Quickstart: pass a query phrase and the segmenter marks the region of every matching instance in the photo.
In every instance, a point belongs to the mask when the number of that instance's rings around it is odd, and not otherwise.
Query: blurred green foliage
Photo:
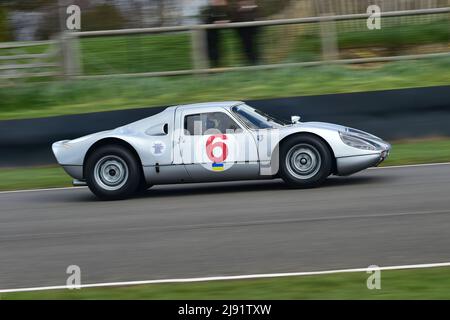
[[[118,8],[111,4],[106,3],[102,3],[89,10],[83,13],[82,18],[83,29],[90,30],[104,30],[121,29],[125,24],[125,19],[120,12]]]
[[[296,0],[256,0],[257,3],[259,7],[259,15],[264,17],[272,15],[278,13],[285,8],[291,2]]]
[[[117,7],[111,4],[106,3],[102,3],[92,7],[88,10],[82,11],[82,17],[81,21],[83,30],[108,30],[124,28],[126,20],[122,15]],[[55,6],[49,8],[45,15],[45,23],[40,23],[36,33],[37,38],[42,40],[49,39],[57,34],[61,28],[60,24],[58,8]]]
[[[80,5],[82,9],[82,26],[84,31],[101,30],[122,29],[128,27],[134,23],[139,23],[141,17],[131,16],[133,15],[123,16],[119,8],[113,4],[107,2],[91,3],[84,1],[75,1],[74,4]],[[16,10],[30,12],[38,10],[45,12],[44,18],[37,28],[36,36],[38,40],[45,40],[53,37],[60,31],[59,13],[58,7],[59,5],[58,0],[2,0],[0,3],[0,34],[2,31],[2,10]],[[291,0],[257,0],[260,7],[260,16],[265,17],[277,13],[283,9]],[[9,36],[8,41],[13,40]],[[6,41],[1,38],[0,41]],[[131,5],[136,5],[132,2]]]
[[[9,8],[16,10],[21,10],[26,11],[31,10],[35,10],[49,5],[56,6],[58,2],[58,0],[2,0],[2,5]]]
[[[12,39],[11,32],[7,18],[7,9],[1,6],[0,7],[0,42],[5,41],[11,41]]]

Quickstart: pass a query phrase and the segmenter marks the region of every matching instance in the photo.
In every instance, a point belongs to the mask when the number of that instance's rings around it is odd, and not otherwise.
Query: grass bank
[[[450,70],[450,57],[445,58],[395,62],[379,65],[348,66],[330,65],[311,67],[245,72],[235,72],[202,76],[188,76],[157,78],[89,80],[66,82],[28,83],[18,86],[0,87],[0,120],[41,117],[143,107],[172,105],[180,103],[232,100],[262,99],[294,96],[395,89],[414,87],[445,85],[450,84],[450,73],[442,70]]]
[[[32,167],[30,168],[8,168],[0,169],[0,191],[41,188],[64,187],[71,186],[71,178],[59,167]],[[440,140],[409,141],[394,143],[391,155],[382,165],[385,166],[428,163],[450,162],[450,139],[438,139]]]

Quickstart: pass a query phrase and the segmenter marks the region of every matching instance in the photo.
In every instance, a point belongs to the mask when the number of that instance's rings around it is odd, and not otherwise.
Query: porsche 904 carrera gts
[[[93,193],[102,199],[122,199],[149,188],[154,185],[164,184],[281,178],[291,187],[306,188],[318,186],[330,175],[349,175],[380,164],[390,154],[390,144],[369,133],[340,125],[318,122],[301,122],[299,116],[292,116],[290,121],[280,120],[241,102],[215,102],[170,107],[155,115],[112,130],[97,133],[75,139],[55,142],[51,147],[58,162],[74,180],[74,185],[87,185]]]

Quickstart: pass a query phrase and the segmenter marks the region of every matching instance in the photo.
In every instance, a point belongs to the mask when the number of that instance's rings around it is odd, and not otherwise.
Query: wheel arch
[[[337,171],[337,162],[335,154],[328,141],[319,135],[315,133],[304,131],[306,132],[298,132],[290,134],[286,136],[282,139],[279,141],[274,150],[279,153],[280,147],[281,145],[290,139],[294,137],[311,137],[316,138],[324,143],[324,144],[328,149],[332,157],[332,172],[330,173],[335,174]]]
[[[119,138],[113,137],[107,137],[109,138],[104,138],[96,142],[90,146],[84,157],[83,162],[83,178],[87,177],[86,176],[86,165],[87,159],[91,156],[94,151],[103,146],[110,145],[119,145],[123,147],[129,151],[133,156],[138,163],[141,172],[141,176],[144,177],[142,161],[139,155],[136,150],[131,144],[124,140]]]

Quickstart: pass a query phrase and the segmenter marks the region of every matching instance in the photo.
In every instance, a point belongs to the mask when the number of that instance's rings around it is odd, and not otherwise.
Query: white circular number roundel
[[[198,140],[197,147],[197,155],[201,155],[201,156],[198,162],[202,164],[202,166],[209,170],[217,172],[224,171],[230,168],[234,164],[235,154],[235,150],[236,143],[235,139],[233,135],[219,134],[205,136]]]

